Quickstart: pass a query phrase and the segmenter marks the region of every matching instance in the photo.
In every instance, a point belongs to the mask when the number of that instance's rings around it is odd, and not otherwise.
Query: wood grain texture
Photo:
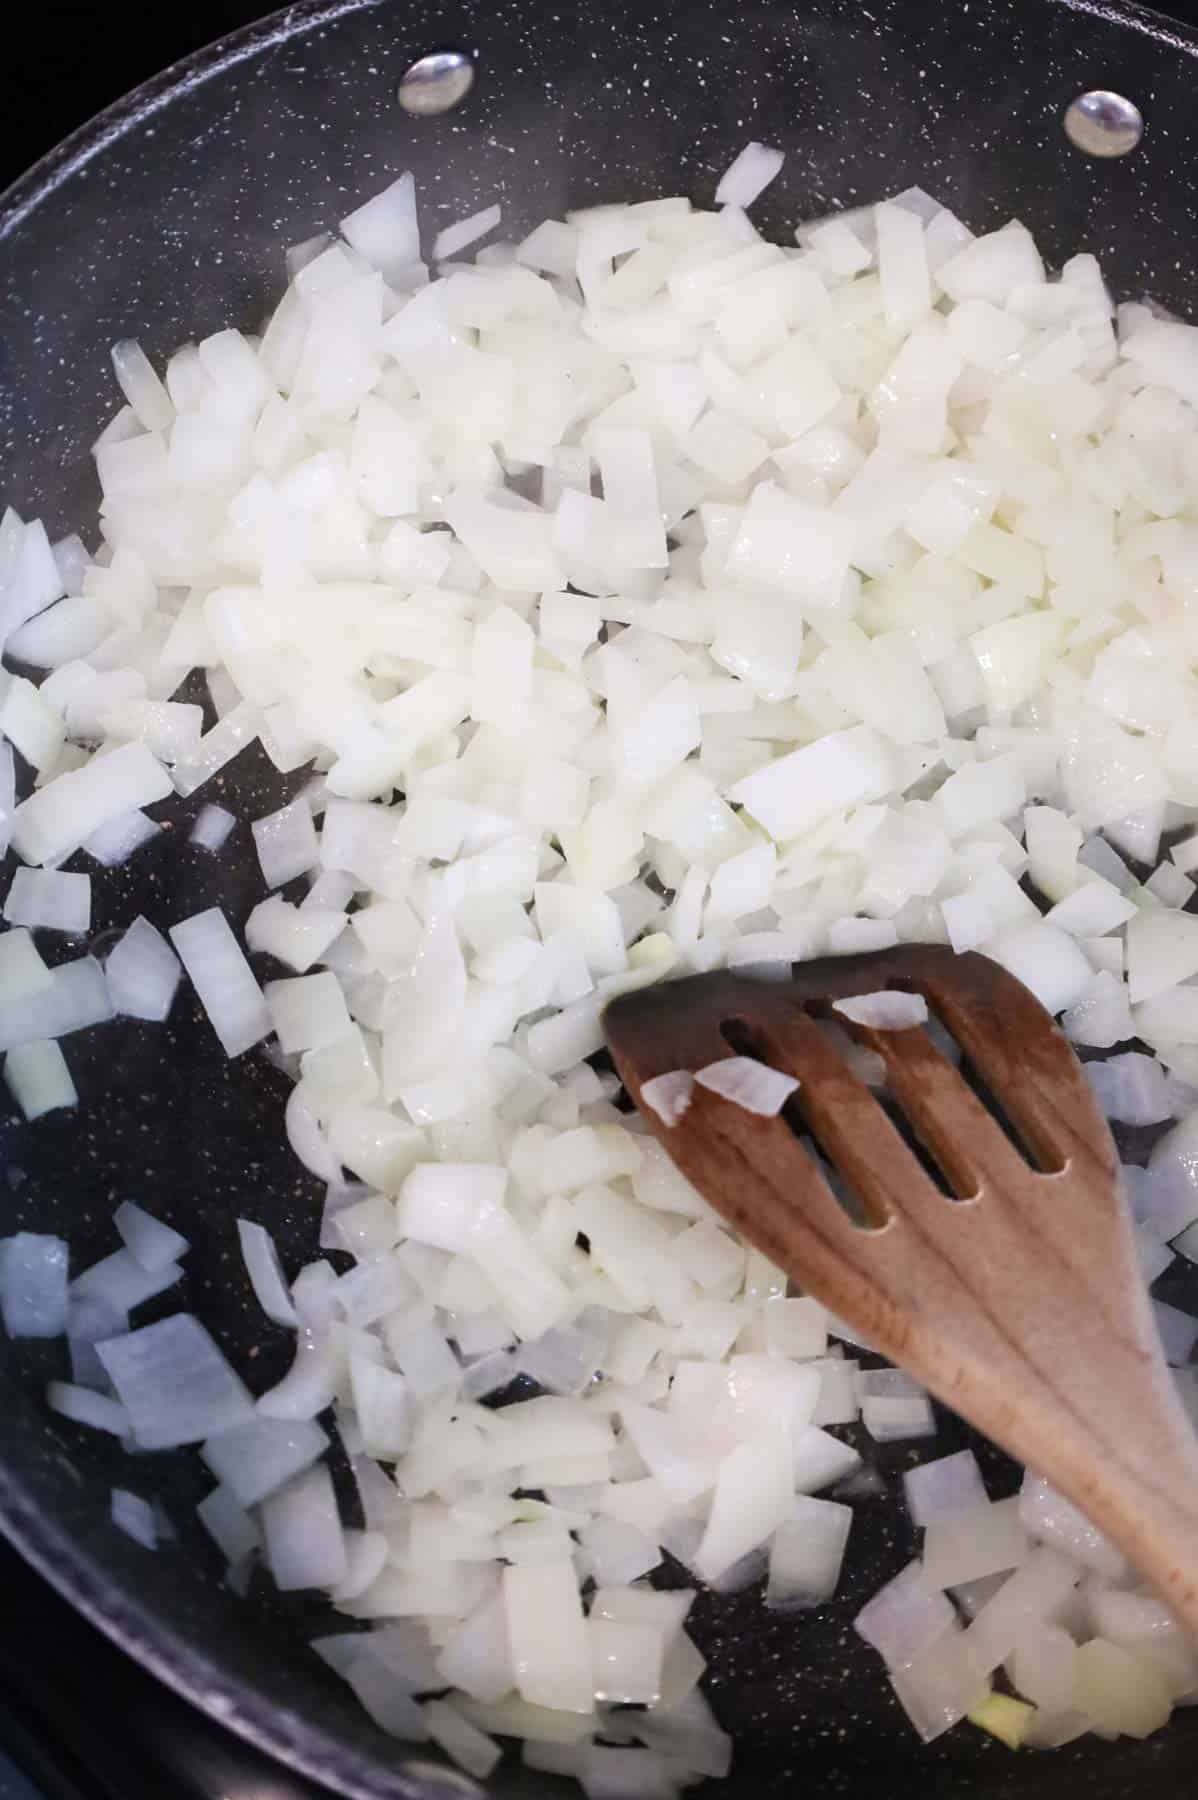
[[[1120,1190],[1116,1149],[1080,1065],[1052,1019],[1022,985],[989,959],[930,945],[801,964],[787,983],[760,983],[728,972],[694,977],[623,996],[604,1014],[608,1041],[621,1078],[639,1107],[644,1081],[673,1069],[697,1070],[740,1049],[796,1076],[802,1085],[783,1116],[763,1120],[699,1085],[684,1119],[671,1129],[647,1106],[644,1115],[676,1165],[741,1234],[960,1414],[1064,1492],[1115,1542],[1198,1634],[1198,1446],[1164,1365]],[[877,1031],[828,1016],[887,1063],[887,1089],[957,1197],[946,1196],[817,1021],[832,1001],[888,987],[920,992],[956,1039],[1044,1171],[1032,1167],[924,1030]],[[806,1126],[860,1197],[869,1222],[854,1223],[796,1134]]]

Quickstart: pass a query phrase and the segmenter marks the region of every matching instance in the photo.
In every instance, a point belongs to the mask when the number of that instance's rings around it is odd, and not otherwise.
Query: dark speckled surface
[[[801,216],[921,182],[982,228],[1019,213],[1052,256],[1096,250],[1122,295],[1148,292],[1191,317],[1198,39],[1145,13],[1045,0],[966,0],[947,8],[900,0],[807,0],[790,8],[687,0],[623,7],[490,4],[298,6],[153,82],[18,182],[0,207],[0,495],[59,530],[85,526],[96,497],[86,448],[116,403],[106,349],[134,330],[153,356],[229,322],[254,327],[280,282],[280,243],[310,236],[408,165],[416,170],[429,227],[498,198],[513,231],[569,204],[685,190],[701,201],[747,136],[785,145],[789,160],[762,207],[765,227],[782,232]],[[301,1648],[302,1613],[256,1591],[244,1607],[217,1585],[215,1557],[187,1520],[206,1482],[191,1453],[128,1460],[115,1445],[45,1416],[37,1397],[59,1348],[1,1347],[0,1521],[41,1567],[149,1666],[252,1740],[350,1795],[433,1800],[473,1789],[382,1737]],[[178,1301],[202,1313],[256,1387],[271,1382],[287,1359],[285,1334],[257,1321],[235,1248],[234,1217],[243,1212],[272,1226],[291,1269],[312,1252],[319,1196],[287,1155],[278,1129],[285,1083],[255,1054],[227,1066],[186,994],[166,1030],[116,1024],[69,1048],[83,1111],[22,1127],[2,1102],[0,1155],[8,1171],[7,1229],[69,1230],[77,1268],[113,1245],[109,1216],[116,1199],[135,1196],[186,1231],[195,1245]],[[967,1729],[925,1752],[904,1728],[848,1622],[868,1593],[912,1553],[910,1533],[892,1497],[905,1452],[886,1460],[887,1495],[859,1505],[847,1588],[837,1605],[799,1622],[766,1616],[755,1596],[697,1603],[695,1625],[712,1663],[712,1700],[740,1743],[731,1791],[748,1795],[1030,1800],[1084,1792],[1092,1800],[1191,1794],[1198,1726],[1192,1712],[1148,1745],[1087,1746],[1040,1758],[1013,1758]],[[261,894],[245,828],[218,863],[179,843],[198,804],[224,795],[243,818],[278,803],[278,779],[248,758],[194,802],[155,809],[171,828],[125,872],[96,881],[98,936],[141,910],[162,927],[218,899],[238,923]],[[1112,84],[1140,103],[1148,120],[1143,148],[1125,163],[1090,163],[1064,143],[1059,115],[1079,90]],[[476,54],[480,78],[463,110],[443,120],[410,120],[393,103],[394,82],[411,57],[448,43]],[[179,1544],[150,1558],[105,1522],[112,1480],[160,1497],[182,1531]],[[538,1797],[563,1790],[510,1765],[493,1781],[495,1795]],[[1010,1489],[1010,1467],[983,1449],[994,1495]],[[967,1441],[963,1426],[946,1417],[939,1450]]]

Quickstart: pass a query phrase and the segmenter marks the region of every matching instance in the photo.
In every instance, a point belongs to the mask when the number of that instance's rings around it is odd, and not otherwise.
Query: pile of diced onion
[[[478,1776],[517,1738],[527,1764],[578,1776],[590,1800],[651,1800],[728,1769],[731,1745],[701,1691],[704,1660],[685,1629],[694,1589],[764,1585],[765,1605],[800,1614],[836,1594],[865,1448],[909,1440],[926,1456],[904,1479],[924,1551],[857,1619],[925,1739],[968,1717],[1013,1745],[1151,1732],[1198,1689],[1194,1647],[1106,1541],[1032,1473],[1018,1497],[990,1501],[971,1453],[937,1456],[932,1405],[719,1223],[598,1065],[604,1002],[627,989],[724,964],[776,976],[797,959],[919,941],[985,951],[1036,992],[1080,1049],[1111,1120],[1169,1128],[1127,1185],[1147,1282],[1198,1246],[1198,683],[1198,330],[1108,297],[1093,256],[1076,255],[1053,281],[1020,223],[980,237],[918,190],[766,243],[745,213],[782,158],[750,145],[702,212],[682,198],[590,209],[505,243],[497,206],[439,234],[424,262],[409,175],[287,258],[291,283],[260,337],[227,330],[176,351],[161,378],[132,341],[112,353],[125,404],[95,446],[103,497],[97,553],[6,513],[0,535],[0,848],[16,852],[0,937],[0,1040],[9,1090],[29,1118],[75,1104],[70,1037],[117,1015],[164,1021],[185,974],[228,1057],[267,1053],[295,1082],[280,1128],[327,1193],[318,1247],[289,1280],[263,1227],[237,1221],[246,1267],[264,1313],[297,1334],[292,1372],[256,1398],[191,1314],[138,1326],[136,1309],[180,1280],[187,1239],[129,1199],[117,1207],[113,1254],[73,1276],[63,1241],[26,1232],[3,1241],[0,1300],[10,1335],[68,1338],[72,1377],[50,1386],[51,1407],[140,1451],[196,1444],[216,1482],[199,1513],[240,1589],[261,1564],[281,1590],[324,1589],[346,1622],[313,1646],[387,1733],[433,1741]],[[215,857],[240,821],[203,789],[252,744],[295,783],[292,803],[251,825],[264,893],[249,915],[137,918],[105,957],[43,960],[34,933],[88,934],[92,885],[173,822]],[[751,1111],[778,1111],[794,1085],[733,1055],[695,1077]],[[867,1080],[879,1075],[850,1026],[922,1029],[905,995],[850,1001],[837,1041]],[[112,1499],[115,1522],[148,1547],[164,1534],[142,1455]],[[1180,1399],[1194,1413],[1196,1318],[1156,1305]],[[358,1482],[362,1525],[342,1520],[325,1458],[335,1430]],[[682,1117],[692,1077],[680,1071],[649,1097],[665,1120]]]

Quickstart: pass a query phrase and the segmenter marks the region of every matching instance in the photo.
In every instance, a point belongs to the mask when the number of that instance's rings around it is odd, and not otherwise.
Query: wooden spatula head
[[[693,977],[622,996],[605,1013],[606,1035],[621,1079],[679,1169],[744,1237],[944,1401],[1060,1488],[1106,1530],[1198,1630],[1198,1453],[1161,1356],[1120,1188],[1116,1148],[1079,1063],[1053,1020],[1023,985],[990,959],[935,945],[799,964],[786,982],[768,983],[726,972]],[[741,1053],[794,1076],[800,1085],[781,1115],[764,1119],[697,1083],[684,1116],[671,1127],[641,1099],[645,1082],[676,1069],[694,1072]],[[923,1027],[886,1031],[857,1025],[835,1011],[836,1000],[889,989],[921,994],[1014,1131],[1007,1131],[962,1071]],[[886,1106],[897,1110],[903,1130],[851,1066],[828,1022],[884,1060]],[[842,1203],[809,1140],[860,1202],[857,1219]]]

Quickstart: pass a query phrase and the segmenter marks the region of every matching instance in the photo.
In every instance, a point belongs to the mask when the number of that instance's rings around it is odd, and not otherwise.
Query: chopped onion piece
[[[977,1668],[987,1674],[1010,1656],[1030,1625],[1042,1624],[1063,1606],[1077,1586],[1077,1566],[1042,1543],[979,1609],[961,1645]]]
[[[716,189],[716,204],[747,208],[775,178],[780,171],[784,160],[784,153],[752,141],[742,149],[721,178]]]
[[[972,1451],[966,1450],[930,1462],[905,1472],[903,1476],[904,1495],[913,1521],[918,1527],[925,1527],[963,1512],[968,1512],[985,1504],[988,1498],[977,1461]]]
[[[521,1697],[532,1704],[569,1713],[590,1715],[594,1708],[591,1647],[574,1572],[569,1562],[509,1566],[503,1570],[502,1587],[516,1686]]]
[[[152,1274],[161,1272],[189,1251],[189,1240],[129,1200],[119,1204],[114,1213],[114,1222],[126,1248],[141,1268]]]
[[[9,1050],[4,1063],[4,1080],[27,1120],[37,1119],[54,1110],[78,1105],[78,1094],[58,1042],[43,1040],[17,1046]]]
[[[0,935],[0,989],[13,1003],[27,995],[48,989],[52,986],[51,973],[46,967],[28,930],[20,928],[14,928]]]
[[[160,933],[143,917],[139,916],[112,950],[105,965],[105,978],[115,1011],[126,1016],[161,1022],[168,1017],[181,974],[179,961]]]
[[[326,972],[267,983],[264,993],[266,1005],[283,1052],[293,1054],[318,1050],[335,1043],[351,1032],[352,1025],[339,982],[333,972]]]
[[[125,1489],[113,1488],[111,1496],[111,1517],[115,1526],[146,1549],[156,1549],[158,1544],[158,1529],[154,1509],[142,1498]]]
[[[694,1079],[690,1071],[676,1070],[654,1077],[641,1085],[641,1098],[662,1120],[670,1128],[678,1123],[690,1105]]]
[[[220,806],[213,804],[205,804],[198,814],[188,839],[199,848],[214,853],[222,848],[236,824],[235,816]]]
[[[140,345],[134,339],[125,339],[113,345],[111,355],[116,378],[140,425],[146,433],[168,429],[175,419],[175,408],[169,394]]]
[[[820,1427],[812,1425],[798,1435],[794,1453],[794,1482],[796,1493],[815,1494],[857,1475],[862,1469],[862,1459],[858,1452]]]
[[[770,1538],[786,1516],[793,1493],[792,1453],[788,1436],[781,1432],[776,1438],[752,1440],[736,1447],[721,1461],[707,1527],[695,1557],[696,1572],[709,1584],[728,1572],[735,1562]]]
[[[95,1345],[128,1330],[128,1315],[97,1296],[81,1296],[69,1292],[66,1330],[74,1384],[105,1393],[109,1385],[107,1376],[95,1350]]]
[[[950,1602],[928,1579],[919,1561],[914,1561],[898,1576],[879,1590],[855,1619],[854,1626],[860,1636],[875,1649],[892,1669],[912,1663],[954,1626],[956,1617]]]
[[[267,1558],[274,1581],[281,1591],[337,1587],[348,1574],[345,1541],[329,1471],[319,1464],[270,1495],[262,1502],[261,1517]]]
[[[632,1525],[616,1519],[596,1517],[578,1535],[582,1567],[600,1587],[635,1581],[661,1564],[660,1551],[649,1536]]]
[[[51,1382],[47,1389],[47,1404],[55,1411],[75,1422],[109,1432],[118,1437],[126,1437],[131,1429],[129,1417],[124,1407],[110,1398],[87,1387],[61,1382]]]
[[[352,1355],[350,1361],[351,1384],[354,1404],[367,1454],[392,1462],[408,1448],[412,1434],[412,1405],[409,1384],[401,1374],[381,1366],[364,1356]]]
[[[1076,1650],[1073,1704],[1103,1733],[1144,1739],[1167,1723],[1172,1709],[1172,1699],[1166,1677],[1149,1659],[1137,1657],[1126,1649],[1096,1637]]]
[[[397,1685],[394,1669],[369,1639],[358,1639],[362,1647],[349,1661],[343,1673],[363,1708],[381,1730],[408,1743],[424,1740],[428,1735],[422,1709],[406,1689]]]
[[[662,1634],[650,1626],[595,1617],[588,1621],[594,1669],[595,1698],[607,1704],[634,1703],[652,1707],[660,1700],[664,1644]]]
[[[54,870],[18,868],[14,873],[4,905],[3,916],[8,923],[24,927],[49,929],[75,934],[87,933],[91,920],[91,877]]]
[[[1023,1560],[1028,1546],[1018,1496],[1002,1502],[988,1503],[929,1522],[926,1529],[923,1556],[926,1579],[945,1589],[1011,1569]]]
[[[116,1313],[122,1315],[174,1285],[182,1277],[182,1268],[173,1260],[148,1271],[128,1249],[122,1249],[92,1265],[75,1279],[71,1286],[72,1299],[100,1300]]]
[[[278,1325],[298,1328],[299,1319],[290,1295],[274,1240],[264,1227],[246,1219],[238,1219],[237,1226],[243,1258],[258,1303],[269,1318]]]
[[[112,1018],[114,1012],[101,966],[91,958],[81,958],[48,971],[47,983],[32,990],[0,991],[0,1051],[46,1039],[56,1039]]]
[[[147,748],[140,742],[131,742],[49,781],[15,809],[12,843],[28,863],[45,864],[64,858],[114,819],[167,796],[172,790],[170,778]]]
[[[196,1508],[199,1519],[231,1565],[239,1564],[261,1545],[261,1534],[255,1521],[225,1485],[218,1485]]]
[[[878,1443],[935,1436],[936,1427],[932,1409],[927,1396],[919,1393],[866,1394],[861,1401],[861,1421],[867,1431]]]
[[[289,1421],[259,1417],[207,1439],[200,1448],[204,1460],[227,1492],[244,1508],[252,1507],[317,1461],[328,1448],[329,1440],[323,1429],[313,1421]]]
[[[50,1338],[60,1336],[66,1329],[68,1248],[64,1240],[53,1236],[23,1232],[0,1240],[0,1309],[7,1334],[13,1338]]]
[[[962,1718],[976,1712],[989,1697],[989,1685],[969,1651],[960,1629],[950,1629],[910,1662],[890,1672],[894,1693],[924,1743],[933,1742]]]
[[[272,1027],[264,996],[221,911],[214,907],[171,928],[170,937],[228,1058],[236,1057],[266,1036]]]
[[[176,1315],[96,1346],[98,1355],[129,1415],[137,1442],[145,1449],[162,1449],[200,1441],[251,1419],[253,1410],[249,1393],[199,1321],[187,1314]]]
[[[778,1526],[771,1543],[766,1605],[774,1609],[800,1609],[822,1604],[835,1594],[852,1522],[852,1508],[839,1504],[800,1496],[792,1502],[791,1516]]]
[[[454,1763],[479,1779],[486,1779],[494,1770],[503,1755],[500,1746],[492,1737],[480,1730],[447,1701],[433,1700],[424,1703],[423,1714],[429,1737],[442,1748]],[[492,209],[498,222],[498,207]]]
[[[268,888],[280,887],[315,867],[319,860],[319,848],[311,812],[302,796],[286,807],[252,823],[251,828],[263,877]]]
[[[751,1113],[763,1117],[776,1117],[799,1086],[799,1081],[747,1056],[731,1056],[695,1072],[694,1082]]]
[[[904,1030],[924,1024],[928,1019],[928,1006],[922,995],[893,990],[881,990],[871,993],[833,1001],[833,1010],[857,1024],[880,1030]]]
[[[497,227],[501,219],[501,209],[499,205],[492,205],[440,231],[433,242],[432,257],[435,262],[450,258]]]
[[[1126,1561],[1100,1531],[1088,1521],[1072,1503],[1054,1490],[1048,1482],[1028,1471],[1025,1475],[1020,1498],[1020,1518],[1026,1530],[1038,1541],[1054,1547],[1077,1563],[1084,1564],[1109,1581],[1121,1581],[1126,1571]]]
[[[112,820],[85,840],[83,848],[87,855],[105,867],[114,867],[124,863],[136,850],[159,834],[162,828],[138,809],[133,809]]]
[[[381,1532],[345,1530],[345,1540],[348,1572],[346,1577],[333,1592],[332,1598],[337,1603],[356,1599],[372,1587],[382,1573],[389,1559],[390,1547],[387,1539]]]
[[[312,1420],[330,1405],[337,1391],[339,1370],[327,1339],[320,1339],[311,1331],[303,1330],[297,1339],[296,1354],[291,1368],[278,1384],[259,1397],[256,1410],[265,1417],[283,1420]]]

